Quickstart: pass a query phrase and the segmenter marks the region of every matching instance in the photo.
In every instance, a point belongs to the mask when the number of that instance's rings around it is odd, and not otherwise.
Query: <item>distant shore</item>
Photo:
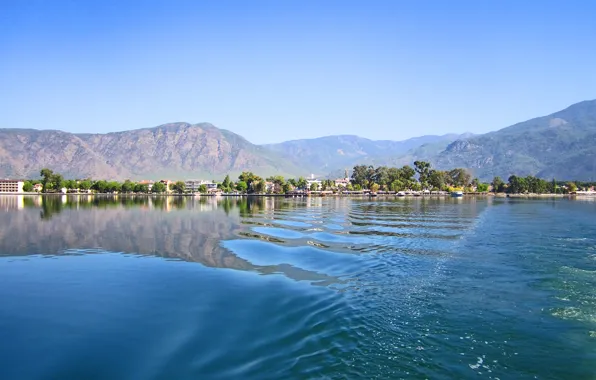
[[[398,195],[395,193],[385,193],[377,194],[373,196],[367,193],[359,193],[339,194],[341,193],[327,194],[314,193],[308,194],[179,194],[171,193],[167,194],[163,193],[121,193],[117,194],[109,193],[48,193],[25,192],[21,193],[0,193],[0,195],[15,196],[13,195],[30,196],[107,196],[137,197],[141,196],[150,197],[207,197],[211,198],[222,197],[272,197],[303,198],[314,197],[318,198],[331,197],[350,197],[385,198],[389,197],[396,198],[408,198],[451,197],[450,193],[415,194]],[[590,194],[536,194],[532,193],[524,194],[490,193],[464,193],[463,197],[485,197],[508,198],[594,198],[596,195]]]

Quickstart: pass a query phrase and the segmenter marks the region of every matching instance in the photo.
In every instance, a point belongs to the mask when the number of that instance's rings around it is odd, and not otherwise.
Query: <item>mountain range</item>
[[[403,157],[411,150],[422,146],[434,147],[433,152],[437,153],[453,141],[471,136],[473,134],[448,134],[439,136],[431,135],[417,137],[401,141],[381,140],[372,140],[352,135],[339,135],[311,139],[295,140],[274,144],[265,145],[265,147],[285,157],[297,166],[307,168],[313,173],[327,173],[343,169],[350,169],[354,166],[360,164],[383,165],[389,163],[393,157]]]
[[[462,167],[469,168],[477,177],[487,179],[497,175],[506,178],[511,174],[522,175],[534,175],[545,178],[584,180],[596,180],[596,100],[577,103],[559,112],[525,121],[497,131],[453,142],[431,160],[439,168]]]
[[[291,163],[268,149],[251,143],[239,135],[207,124],[172,123],[152,128],[102,134],[76,134],[59,131],[27,129],[0,129],[0,177],[37,177],[41,168],[47,167],[68,177],[79,178],[89,177],[118,179],[165,178],[206,178],[227,173],[236,174],[248,169],[266,175],[275,174],[292,175],[301,171]]]
[[[172,123],[150,128],[103,134],[77,134],[53,130],[19,129],[0,129],[0,177],[37,177],[41,168],[46,167],[72,178],[142,179],[177,178],[218,178],[228,174],[235,176],[246,169],[264,176],[279,174],[286,176],[343,176],[345,171],[358,164],[402,166],[417,160],[428,160],[438,169],[467,168],[480,179],[488,180],[497,175],[506,179],[509,175],[535,175],[547,178],[587,180],[596,180],[596,100],[579,102],[558,112],[519,123],[494,132],[480,135],[464,134],[448,134],[437,136],[423,136],[401,141],[373,140],[351,135],[343,135],[288,141],[277,144],[257,145],[232,132],[207,124]]]

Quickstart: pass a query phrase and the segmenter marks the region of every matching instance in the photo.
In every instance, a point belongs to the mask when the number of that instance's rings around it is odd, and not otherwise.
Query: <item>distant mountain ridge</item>
[[[235,174],[245,170],[252,170],[265,174],[293,174],[299,171],[292,163],[264,148],[249,142],[242,137],[229,131],[217,128],[207,123],[193,125],[186,123],[171,123],[152,128],[102,134],[75,134],[59,131],[42,130],[0,129],[0,177],[37,177],[41,168],[48,167],[69,177],[81,178],[85,177],[118,179],[131,178],[208,178],[215,175]]]
[[[417,137],[401,141],[381,140],[372,140],[353,135],[343,135],[327,136],[318,138],[287,141],[282,143],[265,145],[263,146],[285,156],[296,165],[307,168],[314,174],[326,174],[332,171],[347,168],[349,169],[358,164],[384,164],[390,161],[390,157],[402,156],[412,149],[429,144],[438,144],[442,147],[455,140],[472,136],[471,132],[465,134],[448,134],[439,136],[431,135]]]
[[[423,136],[402,141],[373,140],[351,135],[328,136],[319,138],[288,141],[277,144],[255,145],[233,132],[217,128],[210,124],[171,123],[152,128],[102,134],[76,134],[54,130],[16,129],[0,129],[0,177],[38,177],[41,168],[47,167],[70,178],[147,179],[219,178],[227,174],[236,175],[246,170],[265,176],[276,174],[287,176],[306,176],[312,173],[322,177],[339,176],[357,164],[399,166],[412,163],[416,160],[427,160],[437,169],[466,168],[482,180],[489,180],[496,175],[505,179],[510,175],[535,175],[547,178],[586,180],[596,180],[596,100],[580,102],[553,114],[528,120],[497,131],[481,135],[461,134],[449,134],[438,136]]]
[[[498,175],[506,179],[510,174],[523,175],[535,175],[545,178],[588,180],[596,180],[596,100],[577,103],[563,110],[549,115],[528,120],[494,132],[455,141],[439,154],[428,158],[439,168],[463,167],[468,168],[479,178],[488,179]]]

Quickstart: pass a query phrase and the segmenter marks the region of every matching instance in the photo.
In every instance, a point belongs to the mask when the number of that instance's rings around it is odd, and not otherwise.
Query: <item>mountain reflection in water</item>
[[[279,202],[270,198],[219,198],[123,196],[53,196],[10,196],[0,197],[0,209],[20,212],[8,212],[4,217],[3,227],[0,231],[0,237],[5,247],[11,247],[9,251],[3,251],[0,255],[58,255],[100,252],[117,252],[150,255],[199,263],[209,267],[225,268],[258,272],[262,274],[282,273],[290,278],[327,284],[340,281],[335,278],[282,263],[275,265],[254,265],[230,252],[219,243],[224,240],[239,237],[254,237],[255,235],[243,231],[242,218],[248,218],[273,208],[291,208],[292,204]],[[279,244],[284,241],[275,239]],[[266,236],[261,238],[270,241]]]

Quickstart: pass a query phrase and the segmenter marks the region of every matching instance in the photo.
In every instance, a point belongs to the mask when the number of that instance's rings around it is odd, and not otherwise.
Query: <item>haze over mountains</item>
[[[464,134],[460,135],[424,136],[402,141],[375,141],[356,136],[344,135],[283,142],[278,144],[255,145],[235,133],[217,128],[210,124],[173,123],[151,128],[104,134],[74,134],[60,131],[27,129],[0,129],[0,177],[38,177],[40,169],[46,167],[72,178],[90,177],[115,179],[204,178],[219,178],[227,174],[236,175],[246,169],[264,176],[279,174],[287,176],[306,176],[312,173],[319,176],[339,176],[356,164],[402,166],[418,159],[430,161],[437,169],[450,169],[457,166],[467,168],[476,176],[486,181],[496,175],[506,178],[511,174],[522,175],[536,175],[547,178],[585,180],[596,179],[596,99],[578,103],[558,112],[519,123],[501,130],[481,135]]]
[[[376,141],[352,135],[329,136],[311,139],[294,140],[275,144],[269,144],[264,146],[282,155],[298,166],[307,168],[313,173],[327,173],[341,169],[351,169],[354,165],[365,164],[383,164],[389,163],[392,157],[403,157],[409,150],[424,146],[434,146],[437,152],[455,140],[471,136],[471,134],[447,134],[440,136],[433,135],[417,137],[401,141],[381,140]]]

